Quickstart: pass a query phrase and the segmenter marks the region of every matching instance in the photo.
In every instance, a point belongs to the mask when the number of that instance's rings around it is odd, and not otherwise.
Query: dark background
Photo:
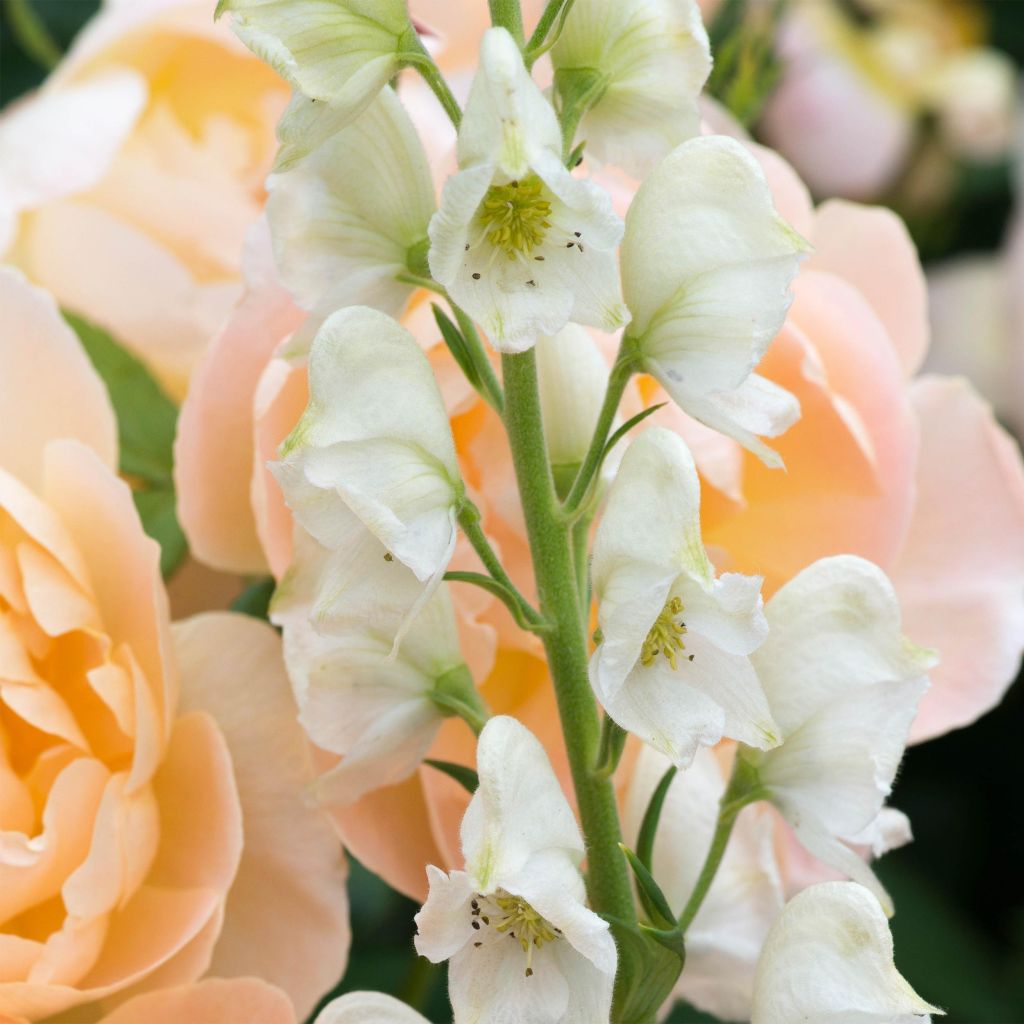
[[[999,708],[972,727],[909,750],[891,802],[910,815],[917,841],[883,859],[877,869],[899,907],[893,925],[898,966],[922,995],[947,1010],[949,1024],[1024,1024],[1024,687],[1016,685]],[[443,971],[417,959],[412,952],[412,915],[417,908],[356,864],[352,869],[351,887],[354,947],[343,990],[367,988],[390,991],[422,1007],[432,1020],[446,1021]],[[917,236],[925,259],[998,248],[1011,211],[1010,170],[1004,167],[988,170],[984,179],[966,179],[944,215],[941,236],[920,228]],[[6,104],[43,80],[45,70],[22,52],[8,23],[10,0],[0,0],[0,104]],[[63,49],[98,6],[93,0],[31,0],[56,43]],[[1024,1],[987,0],[992,42],[1024,65]],[[672,1024],[710,1020],[682,1006],[671,1017]]]

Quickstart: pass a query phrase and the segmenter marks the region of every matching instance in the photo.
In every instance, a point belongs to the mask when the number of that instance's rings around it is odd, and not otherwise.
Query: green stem
[[[590,446],[563,507],[565,516],[571,520],[583,505],[594,477],[600,467],[613,422],[627,384],[633,372],[634,366],[632,355],[627,354],[625,340],[610,375],[603,404],[599,414]]]
[[[542,614],[552,628],[543,638],[554,685],[588,856],[587,889],[594,910],[625,920],[636,919],[626,862],[619,848],[621,833],[614,790],[609,780],[595,778],[592,771],[598,753],[600,730],[597,708],[587,675],[587,654],[570,543],[570,529],[560,512],[546,453],[537,380],[534,351],[502,355],[506,400],[506,425],[529,539]]]
[[[519,0],[488,0],[492,24],[496,27],[502,27],[508,30],[517,44],[521,49],[525,44],[525,38],[521,10]]]
[[[742,746],[737,751],[730,781],[720,800],[718,820],[706,858],[689,899],[678,920],[678,927],[684,933],[697,915],[720,867],[736,820],[741,810],[749,804],[761,799],[762,793],[755,769],[744,760]]]
[[[490,575],[516,602],[524,617],[535,626],[542,625],[541,617],[522,594],[508,575],[480,525],[480,510],[466,498],[457,516],[460,526]],[[454,580],[459,577],[453,575]]]
[[[557,40],[569,12],[573,6],[574,0],[549,0],[547,5],[538,22],[536,27],[527,44],[524,53],[524,60],[528,69],[532,66],[535,61],[552,47]],[[557,18],[560,22],[554,32],[550,32]]]
[[[407,50],[401,54],[402,60],[410,66],[415,67],[438,99],[456,129],[460,126],[462,114],[461,108],[440,70],[418,36],[414,29],[410,29]]]
[[[14,34],[22,50],[38,64],[48,70],[54,68],[61,59],[62,51],[31,4],[31,0],[8,0],[6,7],[7,19]]]

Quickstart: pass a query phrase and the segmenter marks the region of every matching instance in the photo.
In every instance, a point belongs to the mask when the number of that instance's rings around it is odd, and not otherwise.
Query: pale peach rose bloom
[[[55,295],[60,303],[103,326],[144,359],[175,398],[184,395],[190,370],[241,294],[239,260],[245,231],[260,213],[265,196],[263,182],[275,152],[274,124],[289,99],[286,85],[238,42],[225,21],[213,21],[213,5],[205,0],[107,0],[40,91],[14,105],[0,121],[0,250]]]
[[[128,996],[202,977],[259,975],[283,988],[301,1019],[344,967],[349,938],[343,856],[329,823],[302,800],[313,771],[286,680],[279,638],[266,624],[221,612],[170,625],[157,545],[144,535],[127,486],[117,475],[116,425],[106,392],[51,297],[8,268],[0,271],[0,481],[0,818],[0,1015],[35,1020],[63,1012],[76,1023],[93,1021]]]
[[[786,472],[766,470],[731,443],[670,408],[652,418],[680,430],[694,449],[704,480],[703,530],[726,568],[765,575],[768,594],[818,556],[855,553],[878,562],[894,579],[904,605],[906,632],[919,643],[938,647],[943,658],[914,730],[919,740],[967,723],[996,704],[1016,672],[1024,631],[1024,476],[1019,455],[967,383],[955,380],[912,380],[928,345],[924,278],[905,229],[891,212],[836,202],[814,211],[803,183],[779,156],[755,146],[784,216],[818,247],[798,279],[792,314],[759,370],[797,394],[805,417],[774,445],[786,460]],[[282,356],[303,317],[277,283],[264,239],[251,247],[250,289],[196,375],[182,414],[176,453],[181,519],[197,556],[224,570],[282,574],[290,555],[291,517],[265,468],[307,401],[303,368]],[[427,861],[449,867],[458,864],[458,824],[468,798],[453,781],[428,767],[409,780],[332,811],[346,846],[396,888],[422,899]],[[404,320],[438,368],[466,481],[514,579],[530,589],[530,562],[506,444],[496,416],[466,390],[442,345],[423,293],[413,297]],[[516,630],[501,606],[479,594],[467,613],[470,587],[455,586],[465,634],[476,632],[479,652],[469,660],[493,711],[519,716],[549,748],[565,781],[564,756],[546,667],[535,639]],[[461,722],[445,722],[430,756],[471,764],[474,742]],[[603,179],[623,213],[636,184],[610,172]],[[641,385],[649,402],[657,392],[648,380]],[[490,629],[492,646],[478,641]]]

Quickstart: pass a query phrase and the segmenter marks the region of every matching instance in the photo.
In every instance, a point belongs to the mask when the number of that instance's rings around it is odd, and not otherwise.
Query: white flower
[[[586,153],[641,175],[679,143],[699,134],[700,122],[697,101],[711,68],[710,46],[697,0],[576,0],[551,55],[557,85],[568,102],[574,89],[590,84],[583,76],[601,79],[600,98],[588,109],[581,122],[578,136],[586,142]]]
[[[801,842],[813,855],[870,888],[891,913],[891,903],[871,869],[846,843],[868,844],[881,851],[907,837],[905,818],[881,817],[920,699],[929,684],[925,673],[935,662],[934,654],[911,643],[902,635],[899,602],[888,579],[875,565],[850,555],[819,560],[782,587],[766,606],[769,637],[752,658],[785,741],[771,752],[744,754],[756,767],[762,784]]]
[[[576,469],[586,455],[604,398],[609,375],[609,368],[593,339],[585,329],[575,324],[567,324],[557,335],[538,337],[536,348],[538,383],[546,444],[550,460],[557,475],[560,469]]]
[[[752,372],[783,323],[790,301],[789,286],[808,245],[776,212],[766,180],[756,161],[736,140],[713,135],[686,141],[661,162],[642,184],[628,212],[621,256],[624,296],[633,318],[629,333],[641,369],[653,375],[680,406],[693,417],[740,442],[769,465],[782,465],[778,456],[758,436],[778,436],[799,417],[799,406],[794,396]]]
[[[590,662],[591,685],[611,718],[683,767],[690,763],[698,745],[712,745],[726,735],[759,748],[775,745],[777,730],[749,657],[767,635],[760,593],[761,578],[728,573],[717,579],[700,538],[700,485],[691,454],[678,435],[658,427],[642,434],[629,448],[609,492],[609,498],[595,538],[592,567],[600,640]]]
[[[784,905],[784,897],[773,849],[773,815],[746,808],[738,817],[718,872],[686,935],[686,965],[673,994],[723,1020],[748,1020],[757,960],[769,929]],[[665,798],[653,852],[653,873],[673,909],[678,913],[691,895],[712,840],[725,783],[720,750],[699,749],[690,767],[675,777]],[[649,748],[643,748],[630,778],[623,825],[627,835],[636,836],[652,793],[671,762]]]
[[[452,713],[433,700],[439,692],[446,698],[456,697],[478,710],[473,684],[461,654],[455,621],[447,587],[441,586],[412,621],[396,656],[392,656],[394,630],[386,615],[378,615],[337,639],[324,639],[310,634],[310,609],[286,587],[287,600],[274,599],[273,619],[285,630],[285,653],[303,727],[317,747],[343,756],[339,764],[318,779],[310,791],[323,803],[351,803],[375,788],[396,784],[414,773],[425,756],[444,718]],[[377,574],[386,589],[389,573],[371,565],[369,571]],[[380,607],[371,599],[369,607]]]
[[[299,166],[269,179],[270,196],[267,207],[277,265],[283,281],[304,309],[330,311],[351,305],[366,305],[397,315],[413,289],[396,276],[409,271],[411,262],[425,259],[428,223],[435,209],[433,184],[422,146],[410,119],[392,90],[386,88],[358,118],[315,149]]]
[[[414,31],[408,17],[406,0],[218,0],[216,17],[229,10],[233,16],[232,27],[243,43],[309,99],[332,104],[340,124],[358,115],[403,66],[402,51],[413,44]]]
[[[429,866],[430,892],[417,917],[416,949],[434,963],[449,960],[449,992],[456,1021],[496,1024],[608,1024],[617,953],[607,923],[587,908],[580,867],[585,851],[578,827],[541,744],[517,720],[504,716],[491,719],[480,735],[477,756],[480,784],[462,821],[461,840],[466,869],[448,874]]]
[[[304,415],[281,447],[281,460],[271,467],[300,526],[332,556],[331,573],[323,574],[331,593],[320,597],[320,607],[336,606],[330,613],[343,627],[347,618],[370,619],[379,612],[366,598],[377,596],[395,610],[405,608],[404,626],[441,580],[455,547],[457,510],[464,494],[448,418],[429,363],[413,336],[388,316],[365,307],[351,307],[332,314],[317,332],[310,355],[309,374],[310,400]],[[391,583],[376,585],[377,574],[368,568],[382,563],[395,569]],[[394,561],[412,571],[405,574]]]
[[[460,171],[446,182],[439,210],[431,222],[429,263],[433,276],[483,327],[496,349],[517,353],[531,347],[539,334],[555,334],[570,320],[613,331],[629,319],[621,300],[615,252],[622,235],[622,223],[613,212],[609,196],[593,183],[574,178],[562,164],[560,131],[556,114],[526,71],[518,48],[505,29],[490,29],[483,38],[480,61],[459,131],[458,152]]]
[[[334,1000],[325,1007],[316,1018],[314,1024],[430,1024],[421,1014],[391,996],[380,993],[360,991],[346,994]]]
[[[796,1020],[819,1023],[856,1021],[860,1024],[927,1024],[931,1013],[943,1012],[920,998],[896,969],[893,960],[893,945],[887,922],[876,901],[864,888],[852,882],[826,882],[809,887],[790,901],[771,930],[758,963],[753,1000],[752,1024],[793,1024]]]

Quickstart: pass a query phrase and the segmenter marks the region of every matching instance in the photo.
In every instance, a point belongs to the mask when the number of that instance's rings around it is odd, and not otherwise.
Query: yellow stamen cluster
[[[534,950],[558,938],[561,933],[538,913],[525,899],[501,890],[492,896],[476,898],[472,901],[474,928],[479,928],[478,920],[501,934],[507,934],[516,940],[526,955],[525,975],[529,977],[533,975],[532,960]],[[496,910],[488,910],[491,905]]]
[[[687,631],[685,623],[677,620],[683,611],[683,603],[678,596],[667,601],[651,628],[644,642],[641,653],[641,664],[646,667],[652,664],[659,654],[663,654],[674,670],[678,667],[677,652],[684,650],[685,646],[681,638]]]
[[[487,238],[492,245],[503,251],[510,260],[522,255],[528,255],[543,242],[550,225],[551,202],[547,199],[543,184],[535,175],[521,181],[514,180],[504,185],[494,185],[486,192],[478,214],[485,227],[489,228]]]

